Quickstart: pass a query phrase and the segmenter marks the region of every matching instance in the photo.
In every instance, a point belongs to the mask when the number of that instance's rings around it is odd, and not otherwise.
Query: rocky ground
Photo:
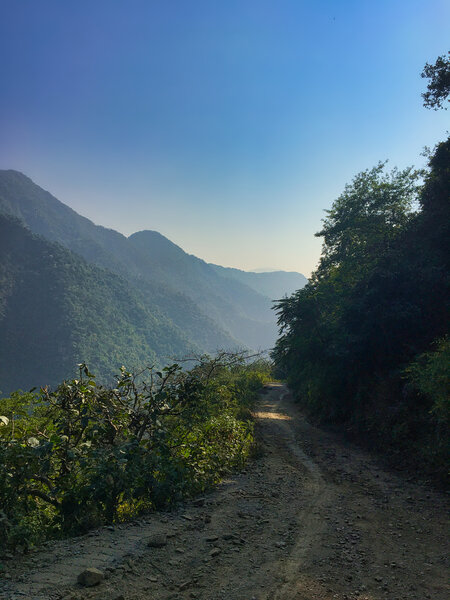
[[[447,600],[450,596],[447,558],[448,552],[448,503],[445,497],[404,477],[387,472],[368,454],[307,423],[283,386],[272,384],[264,390],[256,416],[260,448],[259,457],[250,464],[247,471],[224,482],[214,493],[187,504],[177,512],[151,515],[134,523],[101,529],[79,538],[49,544],[32,554],[8,561],[0,586],[0,599],[131,600],[279,600],[326,600],[337,599],[382,600]],[[77,583],[77,576],[87,568],[99,569],[89,577],[101,579],[98,585],[87,587]]]

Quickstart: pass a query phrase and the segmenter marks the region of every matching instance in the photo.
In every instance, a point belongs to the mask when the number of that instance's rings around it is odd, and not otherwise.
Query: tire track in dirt
[[[326,483],[320,468],[316,462],[301,449],[295,437],[295,430],[287,420],[277,420],[276,424],[282,429],[281,433],[286,439],[289,450],[298,461],[300,466],[306,467],[309,476],[304,482],[303,494],[306,500],[297,518],[297,527],[299,534],[292,548],[288,557],[281,568],[284,582],[275,590],[266,595],[267,600],[277,600],[293,598],[298,594],[298,575],[301,571],[310,550],[314,545],[318,545],[323,538],[326,528],[326,524],[320,517],[324,510],[334,502],[336,495],[332,485]],[[289,397],[289,392],[285,391],[281,394],[278,410],[285,411],[284,404]]]

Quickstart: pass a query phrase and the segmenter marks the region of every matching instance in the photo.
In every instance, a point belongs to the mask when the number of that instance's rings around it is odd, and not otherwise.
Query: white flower
[[[7,425],[8,425],[9,421],[9,419],[5,416],[0,416],[0,426]]]

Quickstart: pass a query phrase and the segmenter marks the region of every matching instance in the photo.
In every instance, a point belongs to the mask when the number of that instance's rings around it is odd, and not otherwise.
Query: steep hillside
[[[156,231],[141,231],[129,237],[130,243],[143,254],[152,265],[152,271],[165,279],[169,284],[194,300],[202,310],[217,322],[235,338],[254,348],[271,348],[276,331],[274,316],[267,298],[245,284],[228,277],[224,277],[205,261],[187,253]]]
[[[151,308],[145,296],[130,288],[128,282],[112,273],[89,264],[77,255],[57,244],[49,242],[25,229],[16,219],[0,214],[0,391],[7,393],[19,387],[25,389],[45,384],[54,384],[66,377],[73,376],[77,362],[86,361],[103,380],[108,379],[124,364],[133,367],[165,363],[171,356],[190,353],[199,349],[190,343],[182,330],[156,309]]]
[[[117,232],[96,225],[88,219],[81,216],[58,200],[49,193],[38,186],[30,179],[21,173],[13,170],[0,171],[0,211],[15,216],[25,223],[33,232],[41,235],[51,241],[56,241],[81,255],[89,261],[127,276],[140,273],[133,267],[138,257],[131,256],[126,237]]]
[[[281,297],[287,292],[281,283],[279,289],[265,277],[243,277],[239,271],[231,274],[229,269],[222,270],[186,253],[180,248],[156,232],[147,231],[137,233],[128,238],[115,231],[98,226],[81,216],[17,171],[0,171],[0,211],[18,217],[34,232],[63,245],[96,265],[106,268],[126,278],[150,299],[157,309],[182,329],[193,343],[204,349],[212,351],[219,347],[247,346],[253,348],[268,348],[273,345],[277,334],[275,316],[271,310],[270,297]]]
[[[23,174],[13,170],[0,170],[0,212],[17,217],[35,233],[39,234],[51,241],[55,241],[83,257],[89,262],[105,268],[130,280],[135,288],[143,294],[152,305],[152,310],[158,311],[182,330],[191,342],[203,351],[213,352],[219,348],[234,348],[245,343],[236,340],[203,312],[193,301],[178,289],[169,288],[163,269],[158,268],[158,262],[145,257],[130,243],[126,237],[116,231],[98,226],[88,219],[80,215],[35,184]]]

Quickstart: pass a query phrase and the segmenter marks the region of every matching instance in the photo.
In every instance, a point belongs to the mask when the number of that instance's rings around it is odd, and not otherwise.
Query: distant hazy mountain
[[[275,272],[280,270],[280,269],[268,267],[261,267],[259,268],[249,269],[248,272],[260,273]]]
[[[143,231],[133,234],[129,239],[130,243],[143,254],[152,265],[152,272],[171,286],[177,289],[195,301],[202,310],[235,338],[248,347],[265,349],[271,347],[276,336],[276,330],[273,312],[265,297],[244,283],[229,277],[222,277],[215,267],[196,257],[186,253],[179,247],[157,232],[153,231]]]
[[[277,333],[275,314],[271,309],[271,300],[280,298],[305,284],[304,276],[294,273],[252,273],[211,265],[187,253],[156,231],[140,231],[128,238],[113,230],[104,228],[81,216],[17,171],[0,171],[0,212],[17,217],[33,232],[52,242],[58,242],[90,263],[108,270],[128,280],[128,288],[145,299],[146,309],[161,316],[193,346],[201,351],[212,352],[219,348],[247,347],[255,349],[272,347]]]
[[[223,276],[234,279],[245,284],[261,294],[273,300],[277,300],[286,295],[290,295],[295,291],[302,288],[308,282],[305,276],[297,272],[277,271],[249,272],[232,268],[226,268],[216,265],[212,265],[217,272]]]
[[[0,391],[5,394],[17,388],[28,389],[34,386],[59,383],[63,378],[75,376],[74,368],[83,360],[104,380],[117,373],[122,363],[131,368],[154,364],[160,365],[168,361],[170,356],[189,354],[199,349],[187,339],[184,332],[156,309],[151,307],[144,295],[132,288],[126,280],[108,271],[89,264],[85,260],[61,246],[33,234],[12,217],[0,214]]]

